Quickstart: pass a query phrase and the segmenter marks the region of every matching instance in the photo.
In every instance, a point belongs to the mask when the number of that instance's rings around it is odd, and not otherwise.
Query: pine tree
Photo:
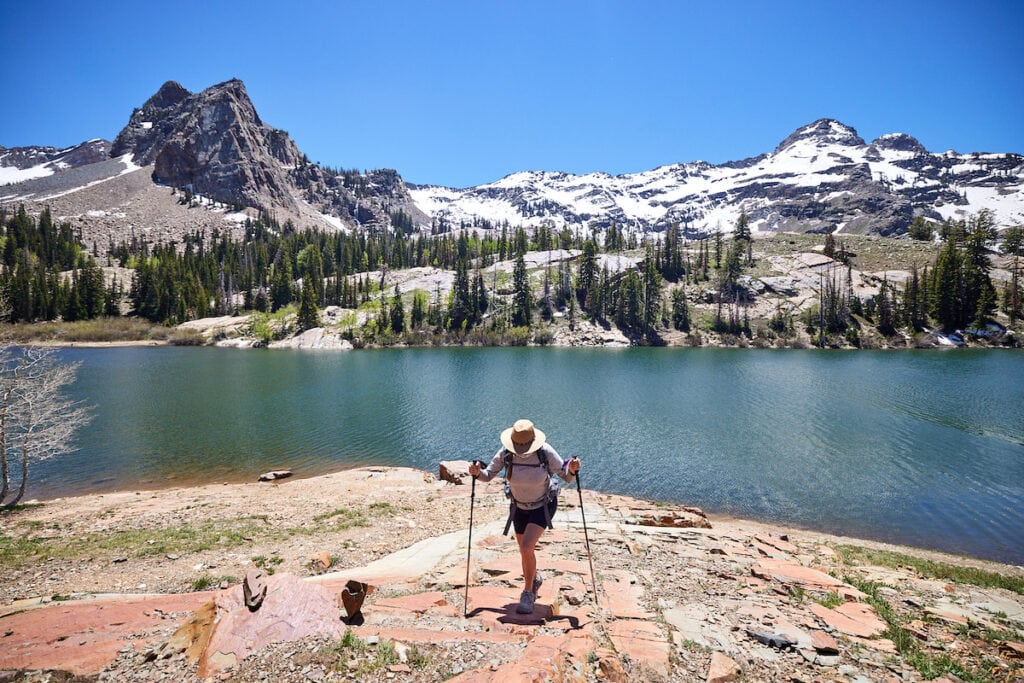
[[[1008,315],[1011,325],[1024,316],[1024,310],[1022,310],[1022,301],[1020,281],[1020,258],[1024,253],[1024,226],[1017,225],[1007,229],[1003,235],[1002,251],[1013,257],[1010,280],[1005,286],[1003,301],[1003,311]]]
[[[962,259],[955,240],[947,239],[937,256],[932,275],[931,291],[932,313],[937,322],[947,331],[951,331],[960,325],[963,293],[961,272],[962,268]]]
[[[292,272],[290,264],[290,259],[285,255],[279,254],[279,259],[275,264],[272,281],[270,298],[271,300],[271,310],[276,311],[290,303],[294,297],[292,286]]]
[[[685,332],[690,332],[690,315],[684,287],[681,286],[673,290],[671,299],[672,303],[672,323],[675,329]]]
[[[298,330],[303,331],[318,327],[320,326],[320,318],[315,299],[315,288],[307,285],[302,287],[300,298],[300,304],[297,319]]]
[[[523,256],[519,255],[516,259],[513,270],[513,301],[511,322],[512,326],[530,327],[532,321],[533,297]]]
[[[413,329],[420,329],[426,320],[428,311],[428,298],[426,293],[421,290],[416,290],[413,295],[413,301],[411,313],[411,325]]]
[[[643,298],[643,309],[642,324],[645,336],[650,342],[657,337],[655,329],[661,304],[660,294],[661,288],[661,278],[655,266],[653,251],[649,246],[644,264],[643,283],[644,287]]]
[[[753,265],[752,250],[752,236],[749,224],[749,216],[743,211],[737,221],[734,231],[734,241],[742,243],[740,250],[739,248],[740,253],[746,252],[746,265],[749,267]]]

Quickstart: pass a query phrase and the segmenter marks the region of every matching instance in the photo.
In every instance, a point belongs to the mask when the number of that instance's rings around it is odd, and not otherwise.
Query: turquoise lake
[[[711,512],[1024,564],[1024,353],[1013,351],[824,352],[815,350],[673,349],[421,349],[339,352],[161,348],[62,349],[63,358],[82,362],[72,393],[93,406],[94,421],[79,434],[77,452],[33,466],[29,499],[215,481],[250,481],[267,469],[290,468],[301,477],[364,464],[408,465],[436,473],[439,460],[487,458],[499,448],[498,433],[520,417],[532,418],[562,455],[583,458],[582,482],[587,488],[698,506]]]

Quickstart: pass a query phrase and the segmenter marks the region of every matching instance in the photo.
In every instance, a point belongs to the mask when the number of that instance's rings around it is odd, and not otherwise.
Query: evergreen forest
[[[742,215],[730,235],[717,231],[698,240],[685,240],[677,224],[662,232],[638,236],[614,225],[585,235],[566,229],[508,227],[467,230],[441,224],[428,233],[413,231],[409,217],[396,213],[391,230],[336,232],[300,229],[267,216],[246,220],[242,238],[225,233],[189,233],[182,242],[151,244],[134,236],[119,243],[86,246],[69,223],[55,223],[48,209],[33,217],[22,208],[0,214],[2,317],[8,322],[74,321],[126,315],[169,326],[200,318],[251,313],[264,340],[319,326],[326,307],[369,312],[358,325],[354,316],[343,333],[361,344],[422,343],[545,343],[555,317],[572,328],[582,319],[618,328],[635,344],[661,345],[668,330],[698,335],[701,329],[740,339],[784,338],[799,329],[818,342],[857,346],[865,325],[888,337],[901,331],[982,329],[1002,312],[1013,325],[1022,318],[1018,260],[1024,253],[1024,230],[1017,226],[999,232],[989,212],[939,225],[915,221],[909,239],[937,240],[941,245],[933,262],[912,270],[905,282],[882,282],[876,294],[864,299],[853,292],[850,251],[833,234],[825,235],[825,254],[843,266],[823,271],[815,305],[799,312],[780,304],[768,320],[750,320],[749,305],[756,295],[748,274],[757,266],[747,215]],[[387,283],[387,273],[414,267],[433,267],[455,274],[450,291],[404,291]],[[990,256],[995,248],[1012,260],[1011,279],[997,287],[990,276]],[[528,269],[526,254],[570,249],[572,257]],[[608,254],[631,254],[630,267],[609,270]],[[498,262],[512,262],[511,276],[490,267]]]

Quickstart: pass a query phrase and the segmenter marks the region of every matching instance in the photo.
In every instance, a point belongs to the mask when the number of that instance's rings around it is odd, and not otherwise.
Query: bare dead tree
[[[28,347],[17,349],[0,347],[0,474],[2,478],[0,504],[7,508],[15,506],[24,497],[29,481],[29,465],[72,451],[74,433],[91,419],[89,408],[65,395],[65,389],[74,382],[79,363],[62,363],[54,348]],[[17,491],[12,493],[11,465],[20,460],[21,478]]]

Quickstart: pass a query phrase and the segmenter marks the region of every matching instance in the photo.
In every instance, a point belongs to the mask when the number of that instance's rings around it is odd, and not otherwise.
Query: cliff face
[[[130,121],[113,142],[112,156],[132,153],[136,164],[154,166],[153,179],[157,182],[203,194],[224,202],[259,207],[267,203],[295,209],[296,200],[288,176],[288,171],[302,161],[302,154],[287,134],[264,123],[259,117],[241,80],[230,80],[194,95],[175,82],[165,83],[156,94],[132,114]]]

